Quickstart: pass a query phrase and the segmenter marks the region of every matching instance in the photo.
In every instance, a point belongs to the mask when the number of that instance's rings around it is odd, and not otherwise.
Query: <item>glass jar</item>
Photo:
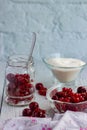
[[[8,104],[13,105],[21,106],[24,105],[28,105],[30,101],[32,101],[34,97],[35,88],[34,87],[34,76],[35,72],[34,68],[34,64],[33,57],[29,63],[26,61],[28,61],[28,57],[23,55],[15,55],[10,57],[9,57],[7,62],[6,71],[6,79],[5,96],[5,100]]]

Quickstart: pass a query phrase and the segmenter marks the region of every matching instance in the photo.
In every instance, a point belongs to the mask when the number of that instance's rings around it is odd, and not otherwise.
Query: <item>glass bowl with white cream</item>
[[[41,39],[39,49],[40,55],[42,59],[46,65],[51,71],[53,75],[53,78],[57,79],[59,82],[67,85],[68,82],[68,85],[72,83],[71,82],[74,83],[79,76],[81,76],[83,68],[86,68],[87,60],[87,55],[86,46],[83,46],[84,40],[80,41],[82,40],[76,37],[73,33],[65,32],[59,32],[59,29],[56,33],[53,29],[52,32],[43,32],[40,37],[41,37]],[[70,85],[72,86],[74,84]],[[57,29],[59,28],[55,28]],[[85,72],[85,69],[84,70]],[[48,75],[48,72],[47,73]],[[46,73],[45,74],[46,76]]]
[[[56,56],[53,54],[49,56],[43,59],[43,60],[47,66],[51,71],[54,76],[57,80],[58,82],[63,84],[63,88],[65,84],[65,86],[69,86],[67,85],[71,86],[70,85],[72,86],[72,84],[74,85],[76,79],[83,68],[85,67],[86,63],[83,61],[79,59],[70,57],[69,58],[67,57],[57,57],[57,54]]]

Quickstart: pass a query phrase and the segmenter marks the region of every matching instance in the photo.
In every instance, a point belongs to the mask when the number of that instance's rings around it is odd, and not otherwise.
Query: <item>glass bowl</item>
[[[80,59],[77,58],[72,56],[73,57],[65,57],[63,56],[59,53],[56,53],[52,54],[48,56],[43,58],[43,61],[51,72],[52,72],[53,75],[56,80],[56,82],[53,82],[57,84],[60,83],[63,85],[60,87],[69,86],[67,87],[75,86],[77,78],[79,77],[82,71],[86,66],[86,62],[84,60]]]
[[[58,92],[61,91],[62,89],[60,86],[60,84],[58,85],[48,89],[47,92],[47,96],[46,94],[47,99],[50,103],[52,108],[53,108],[55,112],[62,113],[66,112],[67,110],[74,111],[80,111],[87,112],[87,100],[80,102],[75,103],[77,102],[73,103],[75,102],[62,101],[61,99],[61,101],[57,99],[55,99],[51,98]],[[73,90],[73,92],[76,92],[77,88],[76,86],[76,89]],[[61,90],[59,90],[60,87],[61,89]],[[87,98],[87,93],[86,96]]]
[[[43,60],[47,67],[51,70],[53,74],[60,83],[63,83],[70,82],[76,79],[83,67],[84,68],[86,64],[84,61],[83,61],[79,59],[74,58],[62,57],[57,54],[54,54],[50,55],[50,56],[43,59]]]

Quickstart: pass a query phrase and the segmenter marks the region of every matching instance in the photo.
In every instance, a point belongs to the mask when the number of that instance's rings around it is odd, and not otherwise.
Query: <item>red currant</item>
[[[54,100],[58,100],[58,96],[57,95],[53,95],[55,96],[52,96],[53,101]]]
[[[47,96],[46,95],[47,90],[43,89],[45,90],[39,90],[38,93],[43,96]]]
[[[31,116],[32,114],[32,113],[31,109],[27,108],[25,108],[22,113],[23,116]]]
[[[13,82],[14,84],[15,80],[15,75],[11,73],[9,73],[9,75],[8,73],[6,77],[9,82]]]
[[[82,93],[86,92],[86,88],[83,86],[81,86],[77,88],[77,91],[78,93]]]
[[[36,108],[33,112],[32,116],[35,117],[42,117],[40,118],[45,117],[45,111],[39,108],[37,110]]]
[[[42,83],[38,83],[35,85],[36,89],[37,90],[42,90],[44,87]]]
[[[29,104],[29,108],[32,110],[36,110],[34,109],[39,108],[39,104],[36,102],[32,102]]]

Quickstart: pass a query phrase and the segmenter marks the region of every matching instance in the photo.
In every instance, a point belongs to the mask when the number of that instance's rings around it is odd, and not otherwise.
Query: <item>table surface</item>
[[[6,103],[4,99],[5,99],[4,95],[5,79],[5,72],[6,64],[5,62],[1,62],[0,60],[0,117],[1,115],[0,119],[6,119],[20,116],[22,112],[22,111],[25,107],[29,107],[28,106],[20,107],[11,106]],[[51,73],[44,64],[40,61],[36,60],[35,63],[35,82],[40,82],[44,83],[47,88],[51,87],[54,83],[54,81],[53,77]],[[50,106],[50,104],[47,100],[46,97],[38,95],[36,91],[35,94],[35,98],[34,100],[38,102],[41,108],[45,109],[46,110],[51,114],[53,114],[51,110],[52,110]],[[87,83],[87,75],[86,73],[87,67],[81,74],[77,81],[79,83],[77,84],[84,85],[82,84],[86,85]],[[51,116],[53,115],[48,115]]]

